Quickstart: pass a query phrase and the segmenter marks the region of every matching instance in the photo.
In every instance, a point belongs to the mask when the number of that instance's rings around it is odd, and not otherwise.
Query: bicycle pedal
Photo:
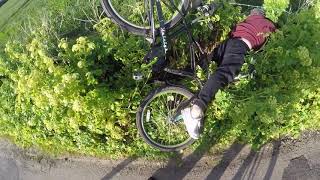
[[[203,16],[208,16],[213,15],[213,14],[218,8],[218,4],[214,3],[210,3],[212,4],[208,4],[197,7],[197,10],[203,13],[205,15]]]
[[[204,6],[200,6],[196,9],[199,11],[203,13],[204,15],[205,16],[209,16],[210,15],[209,12],[209,8],[211,8],[207,5],[202,5]]]
[[[136,81],[141,81],[143,78],[143,73],[139,72],[134,72],[133,75],[133,79]]]

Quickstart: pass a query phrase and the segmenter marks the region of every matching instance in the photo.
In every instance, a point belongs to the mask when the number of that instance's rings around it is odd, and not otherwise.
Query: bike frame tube
[[[150,18],[154,42],[155,42],[156,37],[155,36],[155,32],[156,30],[154,22],[154,11],[153,6],[156,5],[156,7],[158,18],[160,25],[160,29],[161,41],[162,49],[165,55],[167,55],[166,54],[168,50],[169,44],[167,40],[168,37],[173,38],[177,36],[183,32],[188,32],[185,34],[187,34],[189,41],[189,50],[191,67],[192,73],[187,72],[179,70],[174,70],[166,68],[163,70],[171,74],[173,74],[181,76],[185,76],[193,78],[198,82],[200,87],[202,87],[202,83],[201,82],[195,75],[196,64],[195,61],[195,46],[199,49],[200,53],[204,54],[203,50],[198,43],[194,39],[190,31],[189,30],[189,26],[197,22],[193,20],[191,24],[187,24],[183,14],[180,11],[174,4],[172,0],[170,0],[170,2],[174,9],[178,11],[182,16],[182,27],[179,27],[176,31],[171,34],[167,35],[163,13],[161,4],[160,0],[149,0],[150,6]]]
[[[160,23],[160,32],[162,45],[165,54],[167,53],[169,45],[169,43],[167,40],[167,34],[165,24],[164,15],[163,17],[163,12],[161,4],[161,0],[149,0],[150,4],[150,18],[152,30],[153,39],[155,40],[156,39],[155,35],[156,33],[155,32],[156,30],[154,22],[154,5],[155,3],[157,12],[158,16],[158,19]],[[190,42],[192,44],[193,42],[197,46],[201,53],[204,53],[202,49],[192,36],[190,31],[189,30],[188,25],[185,20],[184,18],[184,14],[176,7],[173,1],[174,0],[170,0],[170,3],[173,8],[180,14],[181,14],[183,21],[183,28],[181,28],[181,30],[186,31]],[[192,22],[192,24],[194,23],[196,22]]]
[[[160,33],[161,37],[162,45],[164,52],[164,54],[166,54],[168,50],[168,43],[166,33],[165,22],[160,0],[156,0],[156,6],[158,17],[158,18],[160,25]]]

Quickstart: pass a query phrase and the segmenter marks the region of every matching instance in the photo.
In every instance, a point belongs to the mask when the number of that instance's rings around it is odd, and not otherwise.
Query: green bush
[[[154,152],[139,139],[135,125],[135,113],[141,99],[140,92],[151,90],[144,82],[138,83],[132,80],[132,74],[135,69],[150,71],[148,66],[141,66],[141,60],[146,52],[145,43],[142,38],[130,35],[122,31],[109,20],[104,19],[93,27],[102,35],[93,34],[89,37],[68,38],[56,39],[59,32],[54,31],[55,25],[51,29],[43,28],[46,22],[35,28],[30,36],[23,41],[13,41],[6,43],[5,54],[0,54],[0,75],[1,79],[0,96],[1,105],[0,110],[3,115],[0,119],[1,128],[0,134],[12,137],[15,142],[23,146],[35,145],[52,153],[71,152],[92,155],[116,157],[120,155],[141,154],[149,148],[149,152]]]
[[[280,15],[281,16],[285,10],[289,7],[290,1],[291,0],[264,0],[264,7],[266,11],[266,16],[272,20],[272,21],[277,22]]]
[[[57,58],[49,55],[45,44],[36,37],[25,47],[14,43],[7,44],[6,49],[7,56],[1,60],[1,75],[6,77],[2,80],[1,91],[1,108],[1,113],[8,116],[1,117],[2,133],[14,137],[17,142],[26,145],[36,144],[48,149],[64,150],[92,154],[115,154],[119,150],[123,152],[126,142],[130,142],[135,135],[131,115],[132,111],[127,105],[132,102],[132,91],[136,88],[130,89],[113,89],[108,86],[122,86],[110,83],[115,76],[111,74],[118,73],[109,69],[117,69],[106,52],[102,50],[103,44],[91,41],[83,37],[78,38],[75,44],[70,45],[63,39],[59,45],[61,49]],[[7,127],[10,123],[15,130]]]
[[[23,146],[36,146],[49,152],[58,153],[70,152],[98,156],[115,156],[146,155],[151,156],[158,155],[159,152],[151,148],[140,139],[135,126],[135,113],[140,101],[152,88],[144,82],[134,82],[131,78],[132,73],[138,69],[148,74],[150,70],[149,66],[143,64],[142,60],[148,48],[143,39],[122,31],[108,19],[104,19],[89,29],[96,29],[87,36],[68,36],[62,32],[54,33],[56,28],[54,23],[47,25],[48,29],[41,26],[35,26],[32,34],[24,41],[11,41],[6,44],[5,53],[0,53],[0,135],[10,136],[15,142]],[[316,77],[320,72],[320,54],[318,53],[320,38],[318,31],[320,27],[319,12],[320,5],[318,2],[313,8],[307,9],[295,14],[288,15],[282,20],[281,27],[272,37],[261,53],[248,55],[248,60],[252,59],[256,61],[257,77],[253,80],[245,79],[218,93],[214,102],[210,105],[207,115],[207,124],[204,138],[198,142],[209,147],[209,141],[213,141],[228,144],[235,139],[239,139],[254,146],[258,146],[272,139],[287,135],[297,135],[303,130],[313,128],[319,128],[320,102],[320,90],[318,86],[320,79]],[[220,41],[226,38],[231,25],[243,18],[240,9],[227,6],[214,16],[208,18],[215,22],[215,26],[222,30],[215,32],[215,40]],[[200,37],[207,37],[213,34],[206,27],[207,20],[204,20],[200,31],[195,30],[195,34]],[[175,47],[184,48],[180,43]],[[277,18],[280,14],[273,16]]]
[[[256,147],[267,142],[271,139],[276,139],[283,136],[288,135],[298,136],[301,131],[308,129],[317,129],[320,125],[319,117],[320,113],[320,94],[319,88],[320,78],[318,78],[320,71],[320,59],[319,48],[320,34],[318,30],[320,27],[319,11],[317,10],[320,4],[318,3],[311,9],[302,10],[298,14],[290,15],[286,21],[276,33],[272,35],[270,40],[260,53],[249,55],[248,61],[253,58],[256,62],[256,66],[257,74],[255,79],[250,81],[244,80],[237,84],[218,94],[215,101],[208,112],[208,121],[207,132],[208,136],[212,136],[219,137],[223,143],[227,143],[231,140],[238,139],[248,142]]]

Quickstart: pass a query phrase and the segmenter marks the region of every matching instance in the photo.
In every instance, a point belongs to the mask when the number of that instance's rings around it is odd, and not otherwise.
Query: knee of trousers
[[[241,68],[242,67],[231,67],[225,66],[227,67],[219,67],[216,71],[215,76],[221,81],[226,84],[233,82],[234,79],[239,72]]]

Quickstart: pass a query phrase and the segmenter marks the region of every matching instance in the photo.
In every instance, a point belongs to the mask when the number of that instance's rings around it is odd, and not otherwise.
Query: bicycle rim
[[[128,0],[124,3],[123,1],[115,0],[105,0],[108,4],[109,5],[113,15],[114,15],[125,24],[138,29],[150,29],[150,21],[148,17],[147,13],[151,7],[148,5],[148,1],[142,0]],[[179,15],[178,11],[174,9],[171,5],[170,0],[161,0],[162,7],[166,24],[170,23],[173,20]],[[187,0],[173,0],[174,3],[177,8],[184,11],[185,1]],[[156,7],[154,5],[154,18],[157,28],[158,20],[158,19],[156,11]]]
[[[172,117],[179,105],[192,97],[192,94],[187,94],[182,91],[175,89],[167,89],[156,94],[150,99],[147,102],[142,111],[141,119],[142,129],[146,137],[151,143],[154,147],[165,149],[172,149],[181,148],[188,144],[192,141],[186,130],[182,119],[172,121]]]

